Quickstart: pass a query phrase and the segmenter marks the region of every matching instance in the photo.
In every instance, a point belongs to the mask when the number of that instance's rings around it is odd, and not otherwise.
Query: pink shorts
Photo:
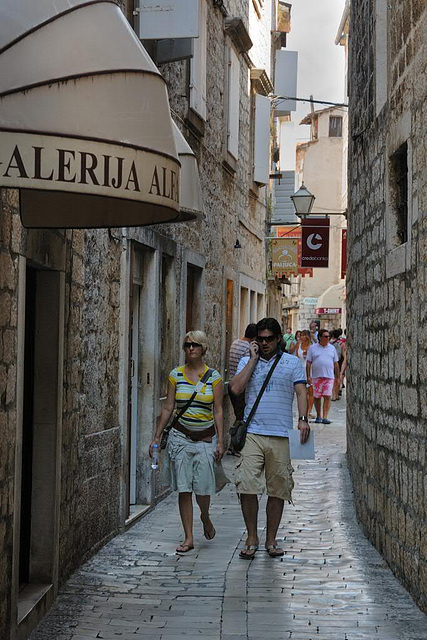
[[[322,377],[318,378],[312,378],[313,390],[313,394],[315,398],[320,398],[324,396],[331,396],[332,394],[334,383],[334,379]]]

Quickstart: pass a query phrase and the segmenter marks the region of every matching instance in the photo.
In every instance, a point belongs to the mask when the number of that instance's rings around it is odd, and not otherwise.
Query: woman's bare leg
[[[200,509],[200,517],[204,528],[204,532],[205,538],[209,540],[214,538],[216,532],[209,515],[210,501],[211,500],[210,495],[196,495],[196,500]]]
[[[180,515],[184,531],[184,542],[179,546],[183,547],[185,544],[191,547],[194,545],[193,538],[193,513],[192,492],[180,492],[178,498]]]

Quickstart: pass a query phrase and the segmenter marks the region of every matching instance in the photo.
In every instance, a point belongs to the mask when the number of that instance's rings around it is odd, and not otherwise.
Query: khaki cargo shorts
[[[290,458],[289,439],[284,437],[259,435],[248,433],[244,447],[241,452],[241,457],[236,467],[236,489],[239,494],[263,494],[266,486],[267,496],[276,497],[292,503],[292,491],[294,484],[292,476],[293,470]]]

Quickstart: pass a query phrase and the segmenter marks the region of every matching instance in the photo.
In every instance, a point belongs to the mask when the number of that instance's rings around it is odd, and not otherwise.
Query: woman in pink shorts
[[[307,355],[307,383],[313,385],[314,402],[317,415],[315,423],[331,424],[328,416],[331,404],[331,400],[334,384],[338,384],[339,376],[338,356],[336,349],[329,343],[330,335],[328,330],[324,329],[319,331],[318,338],[319,342],[310,346]],[[323,399],[323,408],[322,405],[322,397]]]

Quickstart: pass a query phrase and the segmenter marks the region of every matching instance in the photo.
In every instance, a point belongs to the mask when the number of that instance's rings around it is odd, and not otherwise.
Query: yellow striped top
[[[208,428],[214,424],[213,413],[213,403],[214,399],[213,390],[221,381],[221,376],[216,370],[212,370],[211,375],[197,394],[188,409],[181,417],[179,421],[182,425],[190,430],[199,431]],[[176,389],[175,393],[176,407],[176,414],[178,414],[192,396],[195,390],[196,384],[189,380],[185,373],[185,365],[176,368],[171,371],[169,375],[169,381]],[[201,379],[208,369],[207,365],[200,376]]]

